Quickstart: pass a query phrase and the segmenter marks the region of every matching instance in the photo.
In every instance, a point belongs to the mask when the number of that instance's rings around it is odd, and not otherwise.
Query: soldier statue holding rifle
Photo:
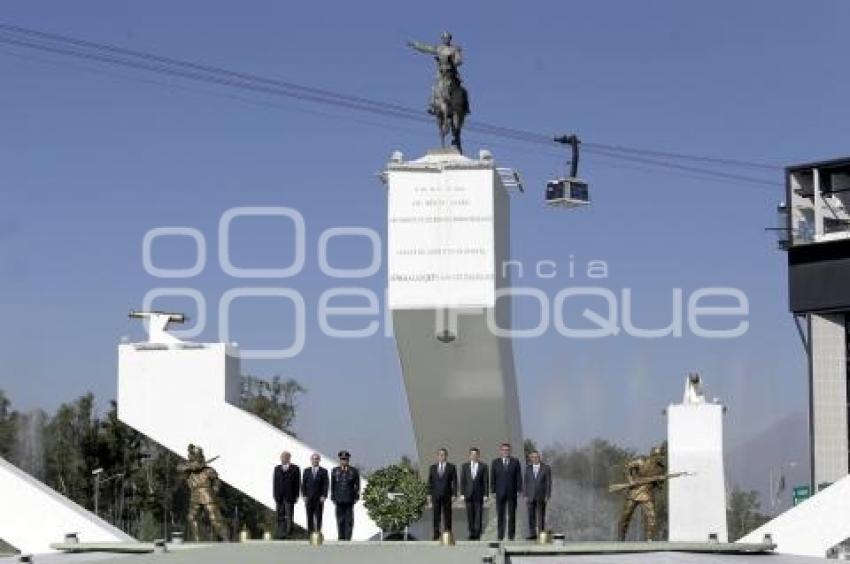
[[[626,483],[612,484],[609,488],[609,492],[626,491],[626,497],[618,525],[618,540],[624,541],[633,513],[639,505],[641,509],[644,533],[646,540],[655,540],[657,529],[657,522],[655,500],[655,493],[667,479],[678,477],[687,474],[682,472],[667,475],[666,449],[662,446],[656,446],[651,449],[649,456],[636,456],[627,460],[625,466]]]
[[[221,515],[217,499],[217,494],[221,485],[217,472],[207,464],[216,458],[207,461],[201,448],[191,443],[188,447],[187,462],[179,464],[178,468],[186,474],[186,478],[190,493],[190,499],[187,520],[189,526],[191,540],[200,541],[200,533],[197,515],[202,508],[206,510],[210,523],[215,535],[221,540],[229,541],[229,534],[228,529]]]

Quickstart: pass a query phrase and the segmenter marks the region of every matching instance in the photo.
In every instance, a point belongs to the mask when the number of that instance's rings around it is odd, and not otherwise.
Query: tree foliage
[[[609,483],[622,480],[625,460],[635,452],[597,438],[583,447],[569,448],[560,445],[553,445],[543,450],[543,459],[552,466],[553,492],[547,511],[547,524],[554,530],[564,531],[568,540],[611,540],[615,538],[616,525],[623,502],[622,495],[610,494],[607,490]]]
[[[283,430],[290,430],[295,417],[297,398],[306,390],[296,381],[291,379],[282,380],[280,376],[274,376],[270,381],[247,375],[242,378],[241,404],[244,409],[256,415],[277,428]]]
[[[760,512],[759,493],[753,490],[742,490],[735,486],[729,495],[727,506],[727,518],[730,540],[737,540],[768,521],[770,517]]]
[[[598,437],[582,447],[569,448],[556,444],[543,450],[543,459],[552,466],[553,492],[547,511],[547,522],[552,529],[564,531],[567,539],[576,541],[597,540],[613,540],[616,535],[616,527],[624,501],[623,493],[608,493],[609,484],[624,481],[624,468],[626,460],[636,454],[635,450],[619,446]],[[661,487],[656,494],[656,506],[658,527],[660,538],[665,538],[667,530],[667,496],[666,487]],[[633,518],[628,539],[640,538],[640,516],[638,511]]]
[[[0,457],[6,458],[10,458],[15,445],[15,438],[17,430],[17,420],[18,414],[11,409],[11,402],[2,390],[0,390]]]
[[[523,442],[523,452],[524,458],[522,459],[526,461],[529,459],[529,455],[533,452],[539,450],[536,442],[532,439],[526,438]]]

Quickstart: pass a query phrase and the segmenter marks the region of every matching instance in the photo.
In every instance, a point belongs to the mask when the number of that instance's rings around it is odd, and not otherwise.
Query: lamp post
[[[775,516],[778,503],[778,497],[785,488],[784,479],[785,481],[785,468],[793,468],[797,466],[797,462],[792,460],[790,461],[785,461],[779,465],[779,480],[784,483],[775,485],[774,474],[774,467],[769,468],[769,490],[771,514]]]
[[[94,476],[94,514],[98,515],[99,494],[100,482],[100,474],[105,470],[101,467],[100,467],[92,471],[92,475]]]
[[[104,470],[101,466],[91,472],[94,477],[94,513],[99,516],[98,511],[99,507],[99,492],[102,482],[108,482],[115,479],[123,477],[124,473],[117,473],[103,480],[100,477]]]

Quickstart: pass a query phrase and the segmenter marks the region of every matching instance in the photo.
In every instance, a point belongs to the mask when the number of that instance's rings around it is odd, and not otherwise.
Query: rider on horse
[[[461,48],[452,44],[452,35],[448,32],[442,32],[440,45],[431,45],[418,42],[408,42],[410,47],[420,52],[433,55],[437,63],[437,73],[433,87],[428,113],[436,116],[443,141],[450,128],[453,135],[452,144],[460,150],[460,131],[466,115],[470,112],[467,94],[457,69],[462,62]]]

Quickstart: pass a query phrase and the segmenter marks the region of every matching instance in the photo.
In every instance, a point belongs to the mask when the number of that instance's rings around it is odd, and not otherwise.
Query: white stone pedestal
[[[384,172],[388,191],[388,294],[395,336],[405,383],[420,464],[423,474],[433,461],[438,448],[447,447],[450,460],[459,465],[467,459],[469,447],[478,446],[486,462],[495,457],[502,442],[511,442],[515,455],[522,456],[522,438],[511,339],[507,331],[511,328],[510,296],[497,298],[499,289],[508,285],[502,263],[509,258],[509,195],[491,155],[483,151],[479,159],[470,159],[451,150],[436,150],[419,159],[407,161],[397,152]],[[505,332],[491,330],[492,322]]]
[[[668,456],[669,472],[688,472],[693,474],[672,479],[668,483],[669,525],[669,541],[707,541],[710,534],[716,534],[719,542],[726,542],[728,538],[726,512],[726,499],[723,454],[723,419],[724,407],[716,403],[706,403],[702,401],[670,405],[667,410],[668,422]]]

